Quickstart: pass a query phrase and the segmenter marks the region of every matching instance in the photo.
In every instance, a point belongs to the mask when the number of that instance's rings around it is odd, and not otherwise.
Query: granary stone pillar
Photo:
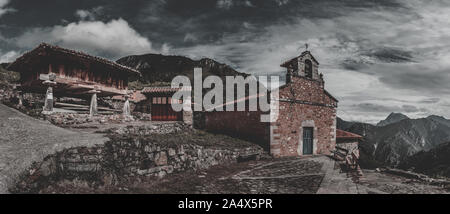
[[[89,91],[89,92],[87,93],[92,94],[91,99],[89,111],[89,113],[91,117],[98,114],[97,96],[97,93],[101,93],[100,92],[95,86],[94,89]]]
[[[18,91],[17,92],[18,106],[23,106],[23,91],[19,88],[18,87],[16,84],[14,87],[14,90]]]
[[[184,87],[180,90],[184,90],[188,91],[189,96],[185,99],[184,99],[182,104],[183,106],[183,113],[182,111],[183,117],[183,122],[188,125],[193,125],[194,121],[193,116],[192,105],[191,88],[189,87]]]
[[[43,110],[42,113],[45,114],[49,114],[53,113],[53,103],[54,99],[53,94],[53,86],[56,86],[57,83],[55,82],[56,76],[55,74],[49,74],[48,77],[42,77],[40,78],[44,80],[43,84],[47,86],[48,86],[46,93]]]
[[[18,94],[18,104],[19,106],[23,106],[23,93],[20,89],[18,92],[19,96]]]
[[[130,117],[131,115],[131,111],[130,106],[129,99],[131,96],[130,94],[126,94],[125,96],[124,94],[125,102],[123,108],[123,116],[126,117]]]

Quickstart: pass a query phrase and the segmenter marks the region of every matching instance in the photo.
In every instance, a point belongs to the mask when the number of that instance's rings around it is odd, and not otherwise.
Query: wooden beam
[[[75,104],[67,103],[55,102],[55,106],[71,107],[74,108],[82,108],[89,109],[90,106],[89,105],[85,105]],[[121,112],[121,110],[118,110],[105,107],[98,107],[99,110],[111,111],[116,112]]]

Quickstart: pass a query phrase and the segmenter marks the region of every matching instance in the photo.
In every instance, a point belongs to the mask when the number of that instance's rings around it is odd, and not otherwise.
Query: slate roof
[[[142,89],[141,93],[145,94],[158,93],[174,93],[180,90],[181,88],[163,87],[144,87],[144,89]]]
[[[45,43],[41,43],[41,44],[32,50],[24,54],[18,58],[12,63],[7,68],[11,70],[16,70],[21,64],[27,62],[27,60],[34,56],[39,56],[43,53],[41,52],[50,50],[63,54],[75,56],[89,61],[100,63],[121,71],[136,75],[141,75],[141,73],[134,69],[117,63],[98,56],[93,56],[80,51],[76,51]]]

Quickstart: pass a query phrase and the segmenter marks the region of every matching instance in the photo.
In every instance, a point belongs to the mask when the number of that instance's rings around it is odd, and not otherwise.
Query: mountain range
[[[439,147],[440,145],[450,141],[450,120],[440,116],[432,115],[425,118],[413,119],[409,118],[405,115],[398,113],[392,113],[384,120],[380,121],[377,125],[373,125],[365,123],[345,121],[339,118],[337,124],[338,128],[364,136],[364,140],[360,145],[362,156],[365,160],[362,162],[378,165],[385,165],[396,166],[403,165],[405,168],[407,162],[411,164],[416,163],[408,159],[420,152],[425,153]],[[428,166],[433,168],[433,165]],[[414,167],[412,164],[410,167]]]
[[[117,60],[117,63],[139,70],[142,74],[142,77],[138,79],[130,79],[130,89],[140,89],[145,86],[166,85],[170,84],[173,78],[178,75],[183,75],[188,77],[193,84],[193,73],[194,67],[201,67],[203,76],[204,77],[211,75],[215,75],[220,77],[229,76],[235,76],[240,75],[245,77],[249,75],[247,74],[239,72],[227,65],[208,58],[204,58],[199,60],[195,60],[182,56],[169,56],[158,54],[146,54],[142,55],[133,55],[124,57]]]

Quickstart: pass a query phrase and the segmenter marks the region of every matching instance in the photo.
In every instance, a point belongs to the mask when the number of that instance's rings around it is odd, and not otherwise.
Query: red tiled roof
[[[22,61],[24,61],[35,53],[38,53],[39,50],[43,50],[47,49],[55,51],[60,53],[67,54],[93,61],[103,64],[107,65],[116,69],[133,74],[137,75],[141,75],[142,74],[138,71],[134,69],[103,58],[95,56],[90,55],[83,52],[68,49],[53,45],[52,45],[45,43],[41,43],[39,46],[28,52],[27,52],[20,57],[18,58],[12,63],[8,66],[8,69],[10,69],[14,70],[15,67],[19,65]]]
[[[183,88],[162,87],[144,87],[144,89],[140,92],[144,94],[159,93],[174,93]]]
[[[362,139],[363,137],[359,135],[349,132],[338,129],[336,131],[336,138],[345,139]]]

